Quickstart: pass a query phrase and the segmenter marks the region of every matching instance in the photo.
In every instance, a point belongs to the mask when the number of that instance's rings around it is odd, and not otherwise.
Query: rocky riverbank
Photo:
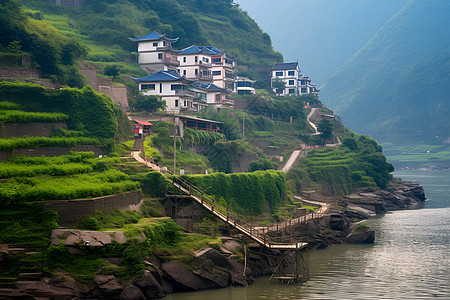
[[[194,291],[232,286],[246,286],[252,283],[254,277],[271,274],[276,265],[280,253],[251,244],[244,247],[242,236],[235,235],[231,237],[221,237],[222,245],[212,245],[195,253],[192,261],[182,263],[176,260],[166,261],[163,253],[153,253],[153,258],[145,261],[145,269],[143,273],[126,280],[120,279],[112,275],[98,275],[89,283],[76,282],[70,275],[61,270],[51,273],[23,274],[13,286],[0,289],[0,299],[151,299],[160,298],[170,293],[185,291]],[[399,209],[414,209],[422,206],[425,199],[424,189],[416,183],[397,183],[391,185],[385,190],[379,190],[366,188],[357,190],[351,195],[341,198],[337,198],[327,214],[318,219],[286,228],[282,234],[308,241],[309,249],[322,249],[334,244],[349,243],[374,243],[375,234],[373,230],[361,226],[360,222],[373,215]],[[120,265],[121,259],[116,256],[107,259],[110,263]],[[65,235],[56,230],[54,236],[59,238]],[[74,255],[80,255],[75,251],[70,251]]]

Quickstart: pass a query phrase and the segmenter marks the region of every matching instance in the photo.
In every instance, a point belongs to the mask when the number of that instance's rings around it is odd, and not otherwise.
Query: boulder
[[[143,276],[136,280],[135,280],[134,284],[142,290],[147,297],[151,299],[165,297],[166,293],[163,287],[160,282],[156,278],[149,270],[144,270],[144,272]]]
[[[66,288],[61,288],[52,286],[40,281],[17,281],[16,286],[21,292],[32,295],[32,296],[37,297],[53,299],[58,300],[69,300],[73,299],[78,298],[75,294],[73,290]]]
[[[353,244],[370,243],[374,243],[375,237],[375,231],[373,230],[366,230],[366,231],[351,233],[346,237],[346,242],[349,244]]]
[[[93,279],[96,285],[93,290],[92,293],[93,296],[98,298],[117,299],[123,290],[123,287],[119,283],[116,277],[112,275],[98,275]]]
[[[200,278],[195,275],[184,266],[181,262],[177,261],[170,261],[162,264],[161,268],[174,283],[174,287],[176,288],[176,291],[195,291],[207,288],[207,286]]]
[[[145,300],[147,299],[141,290],[137,287],[133,285],[132,285],[125,288],[120,295],[120,300]]]
[[[9,288],[0,289],[0,299],[4,299],[13,300],[15,299],[20,300],[35,300],[36,298],[29,294],[24,292],[17,289]]]
[[[194,270],[193,273],[205,280],[208,284],[208,288],[218,288],[227,287],[229,283],[229,273],[224,271],[225,270],[217,269],[218,268],[214,269],[210,272],[206,270],[202,269]]]
[[[330,222],[329,224],[331,229],[334,230],[340,230],[340,231],[344,230],[348,227],[349,223],[348,219],[343,215],[339,214],[332,214],[330,217]]]
[[[246,268],[245,276],[244,273],[244,266],[235,260],[229,259],[230,269],[229,267],[231,279],[230,277],[231,285],[234,286],[248,286],[249,283],[253,282],[253,278],[250,269]]]
[[[196,253],[196,257],[201,257],[209,260],[216,266],[224,268],[227,268],[229,265],[228,259],[223,255],[216,250],[212,248],[206,248],[201,250]]]
[[[243,248],[242,247],[241,243],[232,238],[224,237],[219,238],[222,240],[223,247],[232,252],[239,251]]]

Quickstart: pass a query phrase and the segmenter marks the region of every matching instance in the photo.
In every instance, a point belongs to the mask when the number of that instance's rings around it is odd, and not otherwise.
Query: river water
[[[398,211],[367,220],[370,226],[376,230],[376,240],[374,245],[337,245],[324,250],[309,251],[310,280],[303,284],[287,286],[269,282],[269,277],[257,278],[252,286],[244,288],[229,288],[191,293],[180,293],[167,296],[164,300],[174,300],[185,299],[189,300],[254,299],[426,299],[435,298],[450,299],[450,171],[401,170],[394,175],[407,180],[417,180],[424,186],[427,199],[425,208],[416,210]]]

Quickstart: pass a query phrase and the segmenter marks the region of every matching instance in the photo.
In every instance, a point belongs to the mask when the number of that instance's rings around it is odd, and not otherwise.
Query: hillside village
[[[137,43],[138,63],[149,75],[141,78],[133,78],[143,95],[156,95],[166,102],[166,111],[176,114],[185,111],[199,111],[206,107],[215,107],[216,109],[233,107],[235,103],[232,97],[232,93],[240,95],[247,95],[255,93],[254,85],[255,81],[247,77],[237,76],[237,60],[229,55],[223,50],[210,46],[199,46],[193,45],[181,50],[174,49],[173,44],[177,42],[179,38],[169,38],[156,32],[137,38],[130,38],[133,42]],[[276,63],[271,71],[271,85],[274,92],[279,96],[298,95],[311,93],[317,95],[318,91],[312,83],[310,78],[301,74],[298,63]],[[274,82],[281,82],[282,88],[277,88]]]
[[[172,292],[198,290],[230,286],[248,286],[255,276],[267,274],[289,275],[290,280],[308,280],[307,265],[301,272],[278,268],[282,251],[295,250],[301,257],[304,251],[344,242],[373,242],[373,232],[362,225],[357,233],[354,222],[385,210],[385,201],[394,208],[421,204],[424,191],[413,185],[414,195],[405,186],[395,195],[384,191],[391,179],[392,166],[387,162],[376,142],[345,129],[315,97],[319,92],[308,77],[300,73],[299,63],[275,63],[270,71],[271,88],[276,96],[267,91],[256,93],[253,79],[237,75],[237,60],[216,47],[191,45],[179,51],[171,47],[179,40],[154,32],[131,40],[137,44],[137,63],[147,74],[130,82],[141,94],[160,98],[166,102],[165,112],[125,114],[128,86],[118,85],[104,73],[100,78],[94,63],[80,66],[91,86],[67,88],[56,85],[44,87],[19,81],[24,79],[17,75],[0,82],[0,165],[0,297],[13,293],[20,299],[155,299]],[[333,138],[332,128],[343,140],[338,147],[320,147],[327,140],[317,134],[322,120],[330,126],[328,141]],[[238,106],[240,97],[254,97],[253,106],[247,109]],[[377,192],[370,200],[361,192],[346,198],[356,188]],[[365,205],[363,211],[345,209],[350,202]],[[315,105],[306,116],[303,104],[311,100],[316,101]],[[60,0],[59,5],[83,5],[83,1]],[[135,121],[135,136],[133,140],[131,120]],[[8,72],[20,70],[9,67]]]

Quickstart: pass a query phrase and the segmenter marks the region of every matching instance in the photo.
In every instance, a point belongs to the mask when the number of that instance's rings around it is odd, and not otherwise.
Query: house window
[[[155,47],[159,46],[158,45],[157,41],[156,43],[153,43],[154,48]]]
[[[158,59],[162,59],[163,57],[162,53],[158,53]]]
[[[183,75],[186,76],[186,70],[183,70]]]
[[[250,88],[252,87],[252,83],[251,82],[243,81],[239,81],[241,82],[237,82],[237,87],[250,87]]]
[[[207,63],[209,63],[209,58],[203,57],[203,59],[202,60]]]
[[[275,71],[275,76],[283,76],[283,72],[281,71],[277,71],[276,73]]]
[[[199,62],[198,61],[198,56],[195,56],[195,63]]]
[[[295,89],[289,89],[289,94],[294,94],[295,93]]]
[[[306,81],[304,80],[302,80],[300,81],[301,85],[306,85]]]
[[[221,58],[220,57],[218,58],[213,58],[212,61],[214,63],[221,63]]]
[[[294,85],[294,80],[289,80],[288,86],[289,85],[291,86]]]
[[[195,76],[199,75],[198,74],[198,69],[195,69]]]
[[[179,99],[175,100],[175,107],[178,107],[179,105],[179,100],[177,100]]]
[[[295,71],[288,71],[288,76],[295,76]]]
[[[160,84],[160,93],[164,92],[163,91],[163,87],[161,82]]]
[[[141,86],[141,90],[155,90],[155,84],[142,84]]]
[[[183,57],[183,62],[186,63],[186,57]]]
[[[221,98],[220,92],[219,94],[215,94],[215,102],[220,102]]]
[[[301,88],[301,93],[307,93],[307,88]]]
[[[172,84],[171,86],[171,90],[187,90],[187,86],[186,85],[178,84]]]
[[[221,71],[212,71],[212,75],[215,76],[220,76],[221,75]]]
[[[163,46],[167,46],[167,43],[165,42],[163,42]]]

